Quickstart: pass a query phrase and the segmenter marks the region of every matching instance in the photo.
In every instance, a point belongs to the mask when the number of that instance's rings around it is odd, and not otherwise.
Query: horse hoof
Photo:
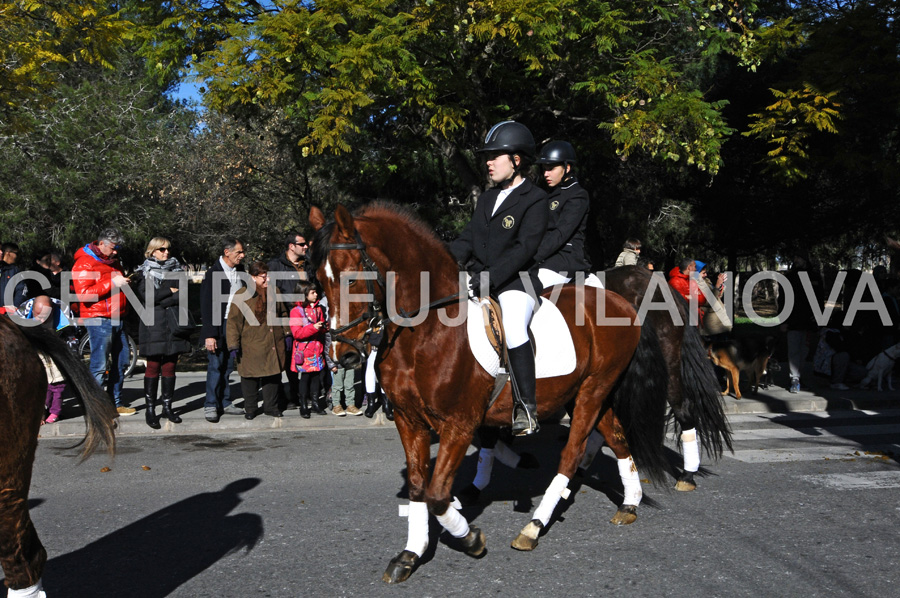
[[[477,558],[481,557],[486,552],[486,539],[484,533],[478,528],[470,525],[470,530],[468,534],[460,540],[461,542],[463,550],[467,555]]]
[[[539,463],[536,457],[532,453],[523,452],[520,456],[519,462],[516,468],[519,469],[539,469]]]
[[[457,494],[457,497],[463,506],[469,506],[476,505],[480,498],[481,491],[473,484],[469,484]]]
[[[417,565],[420,558],[414,552],[407,550],[403,550],[398,556],[391,560],[382,578],[385,583],[400,583],[408,579]]]
[[[518,535],[511,544],[511,548],[522,551],[532,551],[538,544],[538,538],[540,533],[543,528],[543,524],[538,520],[532,520]]]
[[[615,525],[627,525],[632,523],[637,519],[636,510],[636,506],[632,505],[624,505],[619,508],[617,512],[610,522]]]
[[[695,490],[697,486],[694,480],[694,472],[690,472],[684,471],[677,481],[675,487],[675,491],[687,492]]]

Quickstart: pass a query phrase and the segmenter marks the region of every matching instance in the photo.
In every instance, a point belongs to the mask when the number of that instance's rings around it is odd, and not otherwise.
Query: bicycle
[[[70,350],[77,356],[89,367],[91,351],[89,334],[85,326],[73,325],[61,330],[60,334],[66,342]],[[127,378],[132,375],[137,364],[138,350],[137,344],[131,335],[126,331],[126,337],[129,353],[129,360],[124,373],[123,378]],[[107,365],[107,373],[110,368],[110,364],[108,360]]]

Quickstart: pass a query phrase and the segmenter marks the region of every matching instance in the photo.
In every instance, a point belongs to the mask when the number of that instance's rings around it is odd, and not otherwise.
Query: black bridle
[[[383,306],[376,296],[373,281],[370,277],[366,277],[367,294],[371,298],[366,305],[365,312],[347,324],[332,330],[333,340],[348,344],[358,351],[365,361],[367,355],[366,346],[367,340],[373,331],[384,326],[385,318]],[[342,243],[330,245],[329,250],[354,250],[359,251],[364,272],[376,272],[376,281],[384,294],[386,288],[386,284],[383,276],[372,258],[368,255],[365,244],[358,231],[355,231],[356,243]],[[358,326],[363,322],[367,322],[366,330],[357,339],[350,339],[341,333]]]
[[[368,255],[365,244],[358,230],[355,233],[356,243],[339,243],[330,245],[328,250],[354,250],[359,251],[364,272],[373,272],[376,274],[374,283],[371,277],[366,277],[367,295],[371,298],[366,305],[365,312],[347,324],[331,330],[333,340],[348,344],[358,351],[364,360],[367,358],[366,344],[373,331],[384,328],[389,320],[385,313],[383,305],[375,296],[375,281],[386,298],[387,285],[385,279],[374,260]],[[408,320],[414,317],[424,309],[428,310],[432,308],[446,306],[458,300],[463,295],[461,291],[430,303],[411,312],[407,312],[398,306],[399,315],[403,318]],[[356,339],[347,338],[342,333],[358,326],[367,321],[366,330]]]

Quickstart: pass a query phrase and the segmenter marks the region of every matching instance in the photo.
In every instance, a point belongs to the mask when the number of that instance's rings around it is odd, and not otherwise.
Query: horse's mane
[[[389,221],[385,226],[385,230],[390,230],[399,226],[407,229],[407,233],[416,236],[416,252],[421,255],[449,255],[446,244],[437,237],[430,226],[426,223],[410,208],[386,201],[378,200],[357,208],[353,213],[353,218],[361,221],[383,219]],[[332,217],[315,235],[309,257],[310,266],[313,272],[317,271],[319,266],[325,259],[330,249],[332,232],[335,224]]]

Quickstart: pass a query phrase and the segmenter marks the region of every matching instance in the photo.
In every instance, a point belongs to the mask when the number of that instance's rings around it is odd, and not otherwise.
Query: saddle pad
[[[575,348],[568,326],[563,316],[555,304],[545,298],[541,298],[541,305],[534,316],[529,327],[537,347],[535,356],[536,378],[546,378],[566,375],[574,371],[576,363]],[[500,362],[499,357],[488,340],[483,320],[481,304],[481,300],[470,299],[467,303],[467,330],[470,347],[477,361],[492,377],[499,373]]]

